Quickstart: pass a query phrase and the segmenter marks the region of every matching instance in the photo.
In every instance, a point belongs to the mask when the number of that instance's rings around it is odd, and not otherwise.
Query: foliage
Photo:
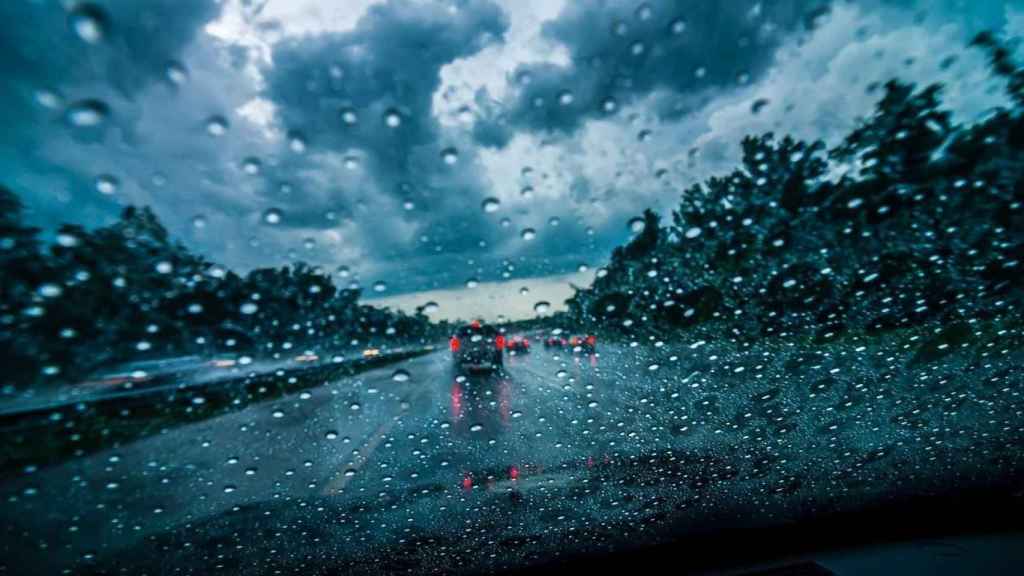
[[[725,177],[716,177],[685,191],[668,227],[657,227],[658,216],[648,212],[644,232],[613,253],[610,263],[588,289],[579,289],[567,303],[575,322],[638,334],[672,334],[684,329],[711,336],[739,339],[774,334],[804,334],[828,340],[850,331],[873,332],[911,326],[957,326],[998,316],[1021,315],[1024,248],[1024,99],[1020,94],[1024,76],[994,39],[983,35],[976,43],[989,50],[995,73],[1006,78],[1012,108],[994,111],[986,120],[970,126],[954,125],[941,100],[942,90],[937,84],[920,89],[895,81],[889,82],[875,112],[831,151],[821,142],[807,143],[768,134],[744,139],[742,165]]]
[[[172,239],[150,209],[127,207],[113,225],[91,231],[67,224],[59,229],[56,243],[47,246],[39,239],[38,230],[23,225],[20,200],[11,192],[0,187],[0,356],[5,359],[4,385],[20,387],[35,381],[78,380],[106,364],[183,354],[229,352],[270,354],[291,349],[333,351],[370,341],[400,343],[427,337],[436,329],[423,314],[409,315],[358,304],[360,290],[337,288],[324,270],[301,263],[277,269],[256,269],[241,277],[192,253]]]

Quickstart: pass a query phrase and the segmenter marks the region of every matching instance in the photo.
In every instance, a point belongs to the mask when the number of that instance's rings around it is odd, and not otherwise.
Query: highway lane
[[[445,350],[401,364],[410,379],[394,378],[398,365],[375,370],[197,424],[187,425],[132,444],[26,474],[3,487],[27,509],[44,513],[9,521],[6,537],[23,540],[26,563],[61,569],[132,544],[145,536],[230,511],[239,504],[327,496],[340,506],[347,500],[362,500],[366,495],[429,486],[432,490],[469,489],[482,484],[524,479],[569,459],[587,460],[602,443],[588,436],[580,423],[600,417],[599,399],[609,384],[601,379],[598,358],[539,350],[533,354],[510,358],[502,373],[457,375]],[[26,536],[47,534],[41,541]],[[556,429],[564,433],[553,442]]]
[[[105,567],[201,574],[218,565],[227,573],[348,571],[355,572],[486,570],[522,564],[574,550],[603,550],[666,538],[683,531],[787,521],[813,511],[850,509],[891,496],[895,486],[906,493],[926,493],[938,486],[983,486],[987,477],[1015,478],[1021,471],[1020,371],[951,356],[939,374],[933,366],[909,367],[913,351],[894,343],[867,350],[856,344],[804,350],[785,343],[753,349],[700,341],[674,344],[601,345],[595,357],[539,348],[522,357],[509,357],[501,373],[458,376],[446,350],[324,385],[59,465],[0,481],[3,558],[17,558],[13,572],[56,573],[67,568],[81,574]],[[1003,474],[985,475],[996,460]]]

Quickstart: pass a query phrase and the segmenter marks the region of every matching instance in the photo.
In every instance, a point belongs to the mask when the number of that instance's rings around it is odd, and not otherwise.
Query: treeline
[[[744,139],[742,166],[725,176],[712,178],[685,191],[667,226],[653,211],[644,213],[645,227],[628,245],[615,249],[610,263],[589,288],[579,289],[569,301],[569,315],[578,323],[637,334],[671,334],[683,329],[710,336],[743,339],[775,334],[805,335],[825,339],[935,323],[954,339],[967,338],[969,323],[998,317],[1020,319],[1024,279],[1024,72],[1010,60],[1008,52],[990,35],[981,35],[974,42],[989,53],[993,73],[1005,79],[1011,105],[970,126],[956,125],[942,105],[942,86],[919,88],[896,81],[888,82],[874,112],[835,148],[767,134]]]
[[[52,245],[41,241],[38,230],[23,224],[21,201],[10,191],[0,187],[0,355],[4,369],[0,381],[10,390],[41,382],[75,381],[108,364],[186,354],[239,353],[262,355],[297,353],[309,349],[330,354],[349,347],[420,341],[447,330],[443,325],[432,325],[424,314],[409,315],[359,304],[360,290],[337,288],[326,270],[300,263],[277,269],[259,269],[242,276],[206,260],[172,239],[150,209],[127,207],[115,224],[90,231],[80,226],[62,225]]]

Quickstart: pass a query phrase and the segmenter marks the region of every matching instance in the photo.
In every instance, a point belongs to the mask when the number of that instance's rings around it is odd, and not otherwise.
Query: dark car
[[[458,330],[450,339],[450,347],[454,363],[457,368],[469,370],[497,370],[503,366],[503,356],[505,345],[505,337],[493,326],[474,321]]]
[[[509,353],[518,354],[522,354],[529,353],[530,349],[530,339],[524,336],[513,336],[508,339],[506,343],[506,349]]]

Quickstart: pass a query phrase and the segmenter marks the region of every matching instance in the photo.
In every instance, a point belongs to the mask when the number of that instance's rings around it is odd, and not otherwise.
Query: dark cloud
[[[517,88],[506,109],[504,118],[487,118],[488,129],[480,129],[480,144],[487,145],[503,142],[494,136],[500,126],[524,127],[535,131],[572,132],[586,119],[608,117],[636,99],[657,91],[686,95],[718,88],[734,87],[755,80],[771,63],[773,51],[784,37],[795,29],[814,24],[807,17],[825,4],[819,0],[780,0],[772,2],[741,0],[636,3],[590,0],[568,3],[559,18],[546,24],[543,35],[567,48],[571,62],[567,67],[546,63],[520,66],[515,73]]]
[[[274,102],[283,126],[308,140],[310,155],[289,158],[281,168],[299,174],[298,186],[313,186],[309,178],[321,178],[329,158],[358,161],[358,168],[338,171],[330,195],[308,203],[299,195],[288,201],[288,211],[294,216],[285,225],[331,227],[321,214],[329,207],[352,213],[364,235],[380,253],[400,261],[415,255],[435,254],[439,245],[449,257],[484,251],[479,242],[494,243],[493,227],[482,221],[480,206],[486,190],[468,140],[444,131],[432,113],[432,99],[441,82],[440,69],[454,60],[474,54],[488,44],[500,40],[508,26],[505,14],[492,1],[469,0],[449,5],[393,0],[370,8],[352,31],[303,37],[275,45],[272,65],[266,69],[267,97]],[[447,150],[456,150],[453,164],[444,161]]]
[[[132,103],[138,94],[157,82],[172,86],[169,69],[187,70],[180,62],[180,54],[206,22],[216,16],[220,7],[205,0],[111,0],[104,2],[70,2],[66,3],[13,0],[0,3],[0,21],[5,22],[0,38],[0,65],[7,88],[0,102],[5,118],[0,138],[0,165],[6,184],[26,198],[30,214],[46,225],[54,225],[65,219],[90,224],[115,214],[118,208],[111,198],[85,194],[75,198],[75,214],[67,214],[68,192],[57,198],[47,194],[53,189],[83,191],[91,189],[95,174],[84,174],[60,165],[43,152],[56,146],[92,148],[114,140],[131,147],[139,139],[133,128],[138,111],[115,104]],[[70,116],[86,101],[106,117],[95,126],[66,131]]]

